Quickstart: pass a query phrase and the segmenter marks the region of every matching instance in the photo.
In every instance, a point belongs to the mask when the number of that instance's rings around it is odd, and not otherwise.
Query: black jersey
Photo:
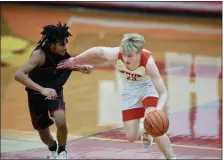
[[[42,49],[45,55],[45,61],[43,65],[35,67],[28,75],[31,80],[32,80],[43,87],[52,88],[56,90],[56,91],[60,91],[63,87],[70,75],[72,71],[71,69],[57,69],[57,64],[58,66],[59,62],[70,57],[70,55],[66,52],[63,56],[52,52],[46,49]],[[32,90],[30,88],[26,87],[26,90],[28,91]],[[39,49],[41,48],[37,48],[35,50]]]

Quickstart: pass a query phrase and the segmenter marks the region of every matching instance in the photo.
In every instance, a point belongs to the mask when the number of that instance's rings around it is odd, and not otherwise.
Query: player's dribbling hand
[[[74,58],[72,57],[67,59],[66,59],[62,61],[58,64],[57,69],[63,69],[68,68],[72,69],[75,65]]]
[[[81,65],[79,71],[84,74],[88,74],[91,73],[91,72],[93,68],[93,66],[89,65]]]
[[[51,100],[56,99],[57,95],[56,91],[54,89],[48,88],[44,88],[41,92],[42,95],[46,96],[45,100],[46,99],[47,99]]]

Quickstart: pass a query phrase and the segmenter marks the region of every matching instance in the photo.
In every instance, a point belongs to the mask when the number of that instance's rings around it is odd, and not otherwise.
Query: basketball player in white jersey
[[[152,138],[151,136],[147,135],[143,128],[140,132],[140,119],[144,117],[147,113],[155,109],[160,110],[164,107],[167,101],[167,90],[150,51],[144,49],[144,37],[140,35],[135,33],[130,34],[125,34],[123,38],[119,47],[94,47],[87,50],[75,57],[70,58],[62,62],[58,66],[58,68],[71,68],[82,61],[88,59],[92,57],[97,57],[116,63],[116,68],[120,74],[121,80],[122,110],[122,115],[125,133],[128,141],[133,142],[137,140],[140,135],[145,148],[151,145],[153,140],[157,145],[160,150],[167,159],[175,159],[170,141],[167,135],[165,134],[159,137]]]

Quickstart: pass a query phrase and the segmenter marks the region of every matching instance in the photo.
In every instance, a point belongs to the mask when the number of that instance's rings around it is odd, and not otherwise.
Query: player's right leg
[[[47,156],[47,159],[56,159],[58,155],[57,152],[57,144],[55,140],[53,138],[50,132],[49,128],[45,128],[47,129],[41,129],[37,130],[42,141],[42,142],[48,146],[49,152]]]
[[[133,142],[137,140],[143,133],[144,128],[141,128],[140,125],[140,119],[144,117],[144,114],[145,110],[142,106],[139,100],[140,99],[139,96],[136,95],[131,93],[128,93],[122,94],[122,118],[124,126],[124,130],[128,141]]]
[[[124,126],[124,130],[128,141],[131,142],[133,142],[137,140],[141,134],[140,131],[140,120],[143,116],[144,118],[144,108],[140,107],[136,108],[129,108],[129,110],[127,106],[127,109],[123,110],[122,111],[122,117]]]
[[[126,137],[129,142],[134,142],[138,139],[139,127],[140,119],[134,119],[136,120],[131,120],[123,122],[124,124],[124,129],[126,136]]]
[[[28,91],[28,99],[29,109],[33,127],[34,127],[34,129],[38,131],[40,138],[41,139],[43,143],[47,145],[49,150],[49,153],[47,157],[49,159],[55,159],[57,155],[57,151],[56,153],[57,148],[57,144],[55,140],[53,138],[50,132],[49,127],[50,126],[54,123],[49,117],[48,113],[48,109],[45,103],[45,97],[41,95],[36,93],[37,92],[32,92]]]

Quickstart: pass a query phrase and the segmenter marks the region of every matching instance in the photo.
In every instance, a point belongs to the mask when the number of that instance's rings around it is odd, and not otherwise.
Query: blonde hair
[[[144,45],[145,41],[143,36],[136,33],[127,33],[129,34],[124,34],[124,35],[121,41],[120,47],[121,51],[124,55],[127,54],[135,54],[140,52],[144,47]]]

